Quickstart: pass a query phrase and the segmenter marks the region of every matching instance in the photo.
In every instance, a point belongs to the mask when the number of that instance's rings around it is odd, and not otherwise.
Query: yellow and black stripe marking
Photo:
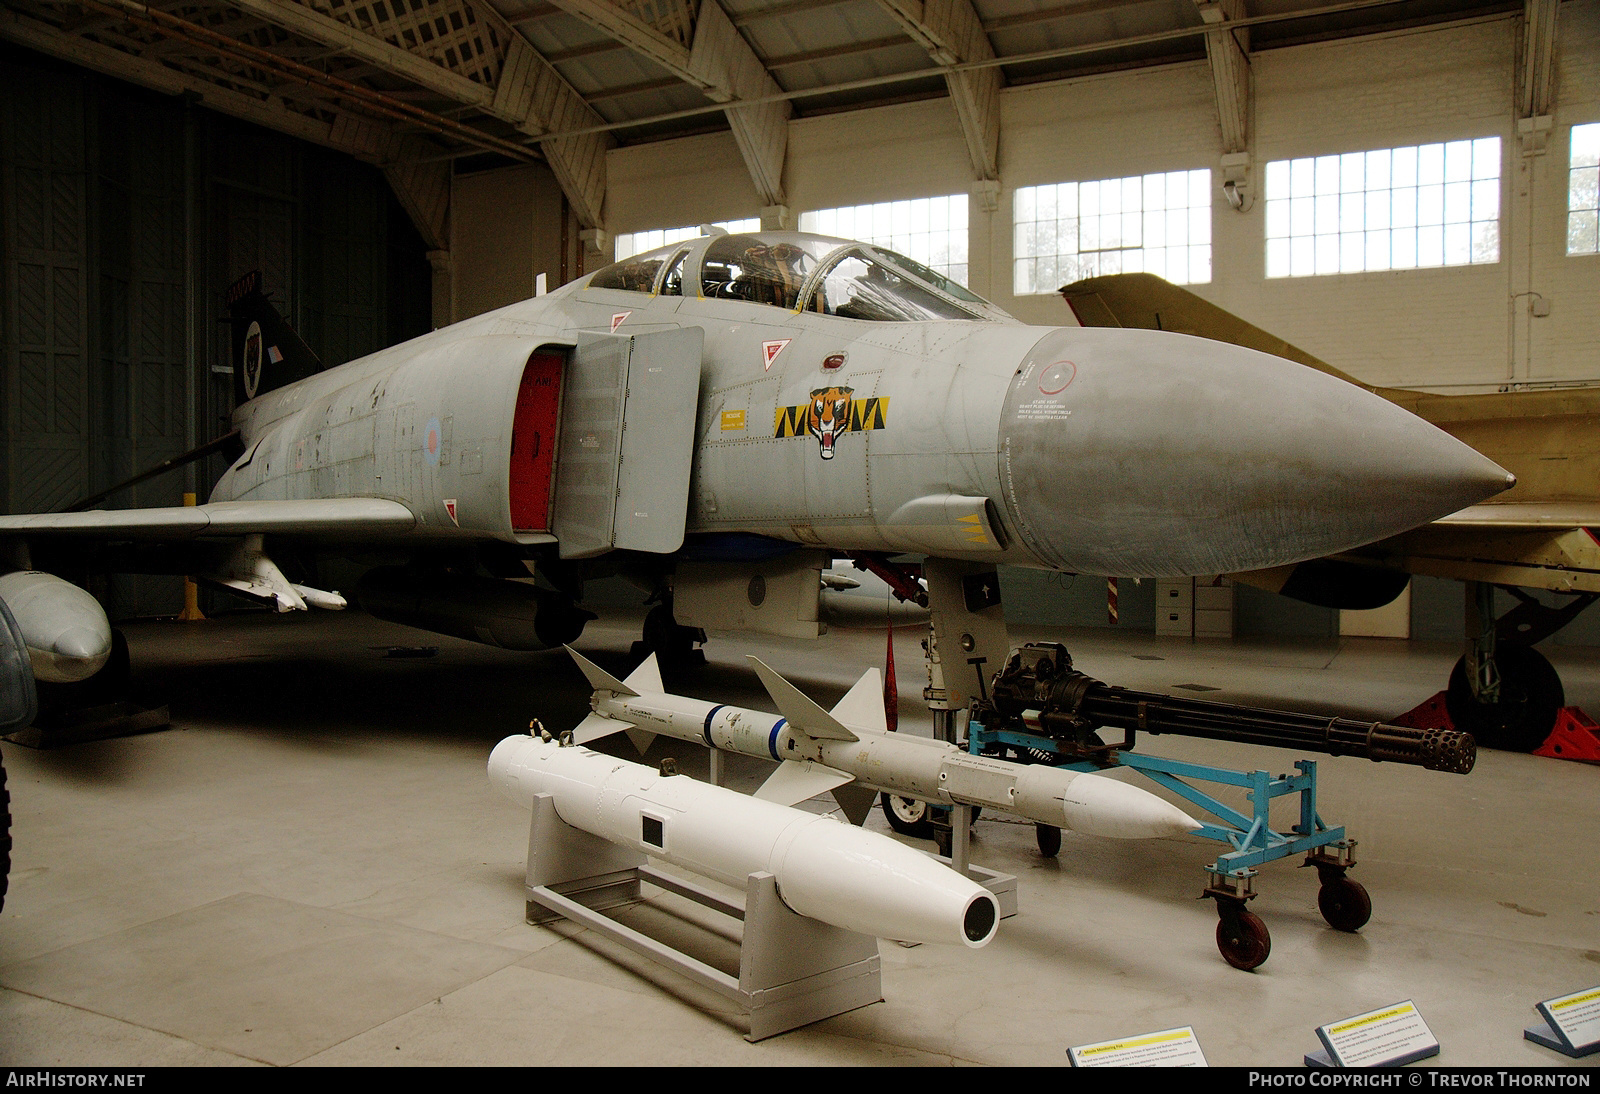
[[[840,433],[882,429],[886,427],[889,396],[876,396],[863,399],[852,399],[848,425],[841,429]],[[776,408],[774,437],[781,438],[807,435],[810,430],[812,405],[809,401],[803,404]]]

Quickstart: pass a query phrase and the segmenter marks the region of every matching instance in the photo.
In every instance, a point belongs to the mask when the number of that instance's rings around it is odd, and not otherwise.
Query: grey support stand
[[[987,889],[995,896],[1002,919],[1015,916],[1018,911],[1017,877],[1013,875],[990,870],[972,863],[970,859],[970,829],[972,821],[972,806],[956,803],[950,807],[948,817],[950,824],[950,856],[934,855],[938,860]]]
[[[750,1023],[746,1039],[753,1042],[882,1000],[881,963],[876,939],[797,915],[779,900],[773,875],[764,871],[749,874],[743,906],[694,883],[656,870],[645,857],[569,826],[558,817],[550,795],[535,795],[530,830],[526,882],[527,920],[536,924],[564,918],[593,930],[727,998],[740,1007]],[[737,978],[603,915],[603,910],[640,902],[643,881],[745,922]]]

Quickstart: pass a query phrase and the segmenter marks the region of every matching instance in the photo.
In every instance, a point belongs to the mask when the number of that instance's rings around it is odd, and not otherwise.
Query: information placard
[[[1173,1067],[1177,1066],[1200,1067],[1208,1066],[1191,1026],[1070,1048],[1067,1053],[1073,1067]]]
[[[1439,1054],[1440,1046],[1412,1001],[1408,1000],[1318,1028],[1316,1032],[1327,1051],[1306,1055],[1306,1066],[1335,1067],[1394,1067]]]
[[[1590,1055],[1600,1050],[1600,985],[1567,995],[1537,1003],[1535,1009],[1545,1021],[1525,1029],[1525,1038],[1575,1057]]]

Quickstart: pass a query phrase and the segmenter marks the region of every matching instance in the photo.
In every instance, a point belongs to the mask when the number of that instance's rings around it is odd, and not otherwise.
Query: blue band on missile
[[[716,747],[712,737],[712,723],[715,716],[720,710],[724,709],[725,705],[716,705],[707,714],[704,721],[703,737],[706,743],[709,747]]]
[[[786,719],[780,718],[773,727],[769,736],[769,751],[773,759],[781,762],[782,758],[779,754],[775,744],[780,731],[786,723]]]

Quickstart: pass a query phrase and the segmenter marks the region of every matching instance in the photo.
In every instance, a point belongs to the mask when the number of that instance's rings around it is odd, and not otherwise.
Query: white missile
[[[90,678],[106,664],[112,651],[112,632],[104,610],[91,594],[66,581],[40,571],[17,571],[0,576],[0,598],[7,602],[20,628],[35,678],[49,683],[71,683]]]
[[[777,761],[781,764],[755,796],[787,806],[852,783],[868,789],[930,802],[958,803],[1005,811],[1041,823],[1098,836],[1117,838],[1158,838],[1198,831],[1202,824],[1154,794],[1103,776],[973,755],[945,742],[887,731],[878,669],[870,668],[831,712],[824,710],[754,656],[749,658],[782,717],[665,693],[653,655],[622,682],[567,647],[594,689],[591,714],[573,731],[579,744],[625,730],[642,752],[656,733]]]
[[[975,948],[985,945],[995,933],[1000,911],[992,893],[929,857],[886,836],[814,814],[605,755],[580,746],[516,735],[497,744],[487,766],[493,785],[517,804],[530,808],[536,793],[551,794],[557,815],[571,827],[741,889],[752,872],[771,871],[780,899],[798,914],[856,932],[904,942],[959,943]]]

